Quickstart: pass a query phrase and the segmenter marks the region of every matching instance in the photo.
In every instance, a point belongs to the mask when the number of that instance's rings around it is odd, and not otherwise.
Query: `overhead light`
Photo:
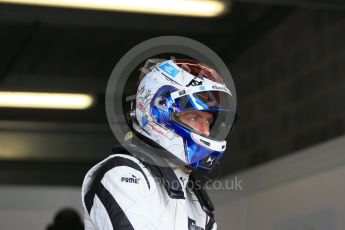
[[[80,110],[89,108],[93,103],[94,99],[91,95],[85,94],[61,93],[54,93],[32,92],[20,92],[0,91],[0,107],[17,108],[28,108],[51,109],[76,109]]]
[[[227,0],[0,0],[0,2],[17,4],[34,5],[54,7],[62,7],[82,9],[116,11],[156,14],[176,15],[183,16],[206,17],[213,17],[218,16],[226,12],[228,8]]]

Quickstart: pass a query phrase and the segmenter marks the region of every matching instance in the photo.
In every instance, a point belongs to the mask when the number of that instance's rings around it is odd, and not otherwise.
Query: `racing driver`
[[[226,136],[231,129],[235,119],[236,101],[233,93],[228,89],[220,75],[213,69],[202,63],[192,60],[161,60],[149,59],[145,65],[144,70],[140,77],[137,90],[132,109],[127,113],[127,118],[130,129],[126,136],[125,148],[119,148],[113,149],[113,154],[93,167],[86,175],[82,187],[82,199],[85,212],[85,229],[148,230],[216,230],[217,226],[213,213],[214,207],[202,185],[198,186],[198,180],[194,172],[208,173],[218,164],[226,149]]]

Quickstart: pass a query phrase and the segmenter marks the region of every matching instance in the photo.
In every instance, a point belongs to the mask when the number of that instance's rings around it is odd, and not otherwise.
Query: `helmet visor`
[[[191,94],[186,95],[175,99],[175,111],[180,112],[185,112],[195,110],[210,110],[219,111],[223,110],[230,111],[234,111],[236,107],[236,103],[235,102],[230,94],[222,91],[202,91]]]

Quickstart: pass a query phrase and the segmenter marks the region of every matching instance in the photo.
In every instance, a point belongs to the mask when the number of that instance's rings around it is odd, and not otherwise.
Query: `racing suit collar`
[[[189,179],[190,173],[191,171],[183,167],[176,167],[172,168],[177,178],[178,178],[181,185],[184,191],[186,189]]]

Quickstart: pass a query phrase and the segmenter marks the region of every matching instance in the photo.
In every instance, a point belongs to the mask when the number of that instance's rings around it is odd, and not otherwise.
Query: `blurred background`
[[[84,175],[90,167],[108,155],[117,143],[107,123],[104,102],[106,84],[113,68],[117,62],[127,51],[140,42],[157,36],[170,35],[184,36],[200,41],[215,51],[229,67],[237,88],[239,121],[228,139],[229,144],[220,167],[213,173],[224,182],[237,177],[242,180],[242,189],[210,191],[216,207],[216,219],[220,229],[273,229],[284,230],[345,229],[345,208],[343,179],[345,175],[345,49],[345,2],[334,0],[234,0],[230,2],[219,2],[221,11],[202,14],[201,9],[192,15],[168,15],[155,12],[132,12],[103,9],[88,9],[79,6],[65,7],[26,1],[24,5],[18,1],[0,0],[0,104],[8,97],[8,92],[77,93],[93,103],[76,109],[56,108],[51,109],[14,107],[14,102],[0,106],[0,229],[44,229],[51,223],[56,212],[66,206],[74,208],[82,215],[80,188]],[[50,105],[55,99],[47,99]],[[22,95],[27,99],[33,95]],[[143,10],[142,5],[136,11]]]

